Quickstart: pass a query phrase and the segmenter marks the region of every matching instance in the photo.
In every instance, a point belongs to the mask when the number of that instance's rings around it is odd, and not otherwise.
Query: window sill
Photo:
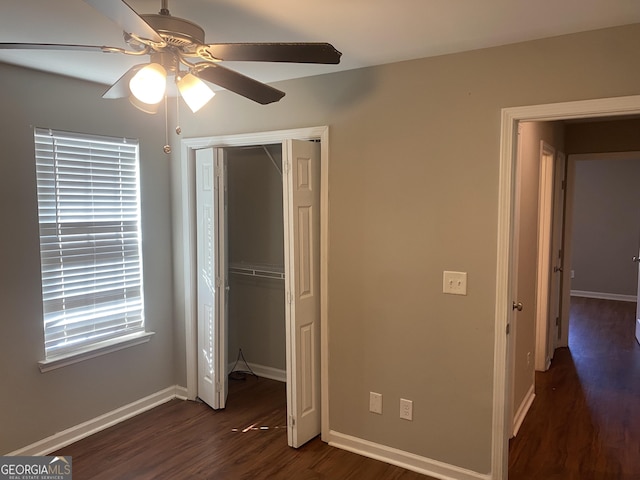
[[[82,351],[61,355],[44,360],[38,362],[39,370],[43,373],[87,360],[93,358],[120,350],[148,342],[155,332],[143,332],[116,339],[101,342]]]

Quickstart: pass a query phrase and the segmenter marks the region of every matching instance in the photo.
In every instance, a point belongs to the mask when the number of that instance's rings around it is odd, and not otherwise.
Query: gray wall
[[[172,296],[170,181],[169,176],[170,158],[162,153],[164,119],[146,116],[134,109],[125,101],[108,102],[101,99],[102,86],[7,66],[0,64],[0,103],[3,113],[0,117],[0,217],[4,226],[0,247],[0,381],[3,393],[0,397],[0,453],[8,453],[175,384],[173,337]],[[32,126],[49,127],[63,130],[139,138],[141,157],[141,190],[146,329],[157,332],[148,343],[102,356],[46,373],[40,373],[37,362],[44,359],[35,165]]]
[[[640,94],[640,65],[637,61],[640,24],[482,50],[277,83],[287,94],[281,102],[263,107],[223,91],[196,116],[182,115],[183,129],[189,137],[324,125],[330,125],[328,293],[329,393],[329,426],[332,430],[479,472],[490,470],[492,419],[500,116],[503,107]],[[442,270],[468,271],[468,296],[462,297],[442,295]],[[383,393],[385,409],[382,416],[368,413],[368,391]],[[397,414],[400,396],[414,401],[414,422],[401,421]]]
[[[283,266],[284,260],[282,177],[261,147],[251,149],[239,148],[227,148],[228,190],[228,232],[230,264],[241,263],[276,265]],[[285,348],[285,316],[284,281],[230,274],[229,309],[229,361],[235,361],[240,347],[247,362],[282,370],[286,369]],[[281,167],[282,161],[282,145],[267,147],[275,162]]]
[[[589,292],[637,296],[638,266],[630,260],[632,256],[637,256],[640,237],[640,190],[637,185],[640,174],[640,157],[635,160],[593,160],[576,162],[574,202],[571,269],[575,271],[575,276],[570,289]]]

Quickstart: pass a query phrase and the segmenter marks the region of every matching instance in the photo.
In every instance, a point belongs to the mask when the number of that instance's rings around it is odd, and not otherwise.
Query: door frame
[[[514,237],[513,220],[514,216],[515,174],[517,162],[517,138],[518,124],[522,121],[549,121],[640,114],[640,95],[633,96],[609,98],[506,108],[502,109],[501,117],[497,246],[495,325],[494,332],[494,365],[492,439],[492,479],[506,479],[508,474],[508,448],[512,419],[509,405],[512,369],[507,328],[511,328],[512,318],[512,281],[513,271],[512,252]]]
[[[185,338],[187,398],[193,400],[197,395],[197,320],[196,273],[195,170],[195,150],[209,147],[220,148],[279,143],[287,139],[308,140],[319,140],[321,145],[320,238],[320,340],[321,436],[323,441],[327,441],[329,429],[328,416],[329,409],[328,374],[328,327],[327,323],[328,289],[328,228],[329,222],[328,205],[329,131],[328,125],[314,127],[229,135],[199,137],[182,139],[178,174],[180,205],[176,210],[181,217],[181,222],[176,233],[179,237],[181,259],[184,270],[177,287],[183,303],[180,308],[184,319]]]

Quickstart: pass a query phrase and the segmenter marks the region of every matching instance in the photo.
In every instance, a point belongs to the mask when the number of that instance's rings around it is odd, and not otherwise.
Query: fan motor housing
[[[140,15],[169,45],[180,48],[204,43],[205,32],[200,26],[190,21],[181,18],[160,14],[145,14]]]

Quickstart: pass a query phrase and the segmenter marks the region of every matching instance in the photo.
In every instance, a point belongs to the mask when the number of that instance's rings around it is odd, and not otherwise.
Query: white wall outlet
[[[447,294],[462,295],[467,295],[467,272],[463,272],[443,271],[443,293]]]
[[[575,278],[575,270],[571,270],[570,274],[571,272],[570,278],[573,279]]]
[[[370,392],[369,405],[369,411],[378,414],[382,414],[382,394],[374,392]]]
[[[403,419],[407,420],[412,421],[412,416],[413,402],[410,400],[405,399],[401,398],[400,401],[400,418]]]

